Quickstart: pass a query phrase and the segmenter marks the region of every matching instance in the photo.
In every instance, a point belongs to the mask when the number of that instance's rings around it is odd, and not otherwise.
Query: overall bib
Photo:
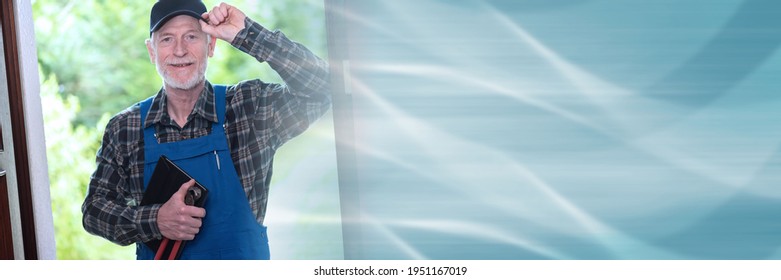
[[[211,134],[202,137],[174,142],[159,144],[155,136],[155,127],[151,126],[144,129],[144,190],[146,188],[160,156],[165,155],[209,191],[204,206],[206,213],[199,233],[195,235],[195,239],[186,242],[180,259],[263,259],[268,260],[270,256],[266,228],[257,223],[232,161],[223,125],[225,121],[226,86],[214,85],[214,91],[218,122],[212,124]],[[139,241],[136,249],[137,259],[154,259],[155,252]],[[141,123],[143,124],[152,103],[153,96],[141,102]]]

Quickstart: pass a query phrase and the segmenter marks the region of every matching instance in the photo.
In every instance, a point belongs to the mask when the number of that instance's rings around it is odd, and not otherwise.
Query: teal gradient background
[[[330,57],[342,70],[335,106],[345,257],[357,259],[781,259],[781,152],[780,76],[781,72],[781,2],[765,0],[684,1],[537,0],[495,1],[400,0],[396,1],[333,1],[326,5],[334,31],[340,34],[342,56]]]

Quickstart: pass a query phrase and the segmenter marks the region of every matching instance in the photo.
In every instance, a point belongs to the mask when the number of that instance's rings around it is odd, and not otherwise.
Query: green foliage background
[[[149,14],[153,1],[77,0],[32,0],[42,86],[41,93],[43,102],[49,170],[58,259],[134,259],[134,246],[121,247],[85,232],[82,227],[80,207],[84,197],[89,178],[95,167],[94,158],[106,123],[110,116],[155,93],[162,83],[149,59],[144,43],[149,34]],[[323,1],[301,0],[269,1],[247,0],[228,1],[268,29],[280,29],[290,38],[305,45],[322,58],[327,59]],[[215,83],[234,83],[246,79],[260,78],[270,82],[280,82],[279,77],[265,64],[261,64],[224,42],[219,41],[215,55],[209,62],[207,78]],[[284,179],[286,168],[307,157],[300,152],[289,150],[285,159],[275,161],[275,181]],[[324,133],[333,137],[330,115],[313,128],[320,139]],[[290,144],[295,147],[306,147],[306,141],[317,141],[304,139]],[[335,168],[322,180],[335,181]],[[205,1],[207,8],[216,5],[217,1]]]

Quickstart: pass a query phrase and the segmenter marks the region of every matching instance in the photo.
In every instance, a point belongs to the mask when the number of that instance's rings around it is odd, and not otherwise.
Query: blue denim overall
[[[225,116],[226,86],[214,85],[214,91],[218,122],[212,124],[211,134],[197,138],[161,144],[156,139],[154,126],[144,127],[144,150],[145,154],[144,177],[144,186],[145,190],[160,156],[165,155],[184,170],[188,174],[209,190],[204,207],[206,211],[200,231],[192,241],[186,241],[180,259],[270,259],[266,228],[257,223],[232,161],[224,128]],[[154,259],[155,252],[142,243],[137,243],[137,259]],[[153,97],[141,102],[141,123],[143,124],[152,103]]]

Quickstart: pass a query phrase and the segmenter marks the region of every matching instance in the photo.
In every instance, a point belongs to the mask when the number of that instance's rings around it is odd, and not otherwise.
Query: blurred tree
[[[64,98],[57,93],[59,87],[55,75],[50,75],[41,85],[41,97],[44,109],[44,117],[47,148],[47,154],[50,159],[48,165],[50,178],[53,178],[50,185],[53,215],[55,226],[55,241],[57,245],[57,259],[126,259],[133,256],[133,252],[130,247],[122,248],[112,244],[104,239],[91,235],[82,229],[80,207],[85,195],[85,188],[81,187],[88,184],[89,176],[96,166],[93,160],[86,160],[94,157],[95,151],[99,145],[103,130],[96,127],[91,128],[80,125],[74,125],[72,121],[80,109],[77,96],[69,96]],[[104,127],[108,120],[108,114],[104,114],[98,123],[98,127]]]

